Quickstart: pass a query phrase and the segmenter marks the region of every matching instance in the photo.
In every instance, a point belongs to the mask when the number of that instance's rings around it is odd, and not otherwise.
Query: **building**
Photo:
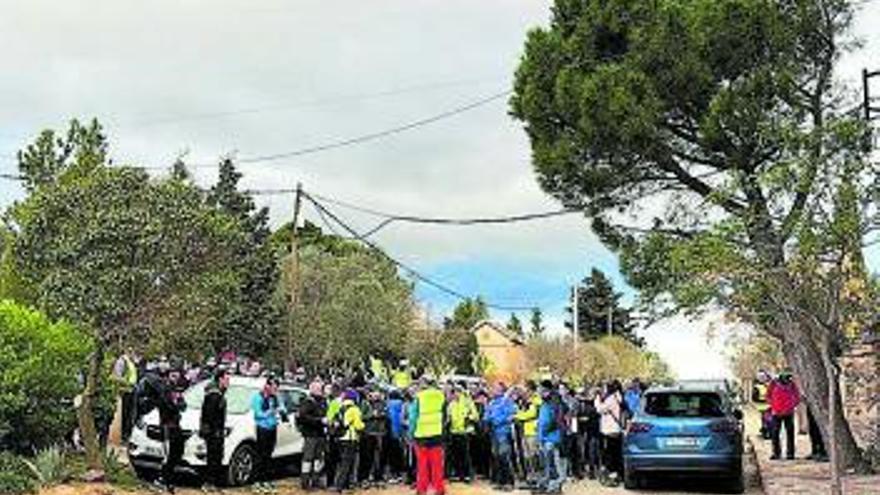
[[[523,339],[519,336],[513,334],[502,325],[489,321],[481,321],[472,328],[476,338],[479,352],[488,361],[485,373],[487,379],[511,382],[517,381],[522,378],[527,369],[525,348]]]

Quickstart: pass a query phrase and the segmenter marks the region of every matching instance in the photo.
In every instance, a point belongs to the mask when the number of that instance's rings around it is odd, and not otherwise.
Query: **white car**
[[[240,486],[249,482],[255,470],[257,458],[255,449],[256,439],[256,429],[251,408],[251,400],[263,387],[266,378],[232,376],[226,394],[227,406],[226,437],[224,448],[223,465],[227,473],[227,483],[231,486]],[[161,469],[164,457],[165,448],[157,410],[153,410],[138,421],[131,434],[128,446],[129,461],[141,478],[149,478]],[[186,440],[182,462],[177,471],[197,474],[206,467],[206,446],[204,440],[198,436],[201,409],[207,380],[191,386],[183,395],[187,406],[181,417],[181,427]],[[277,444],[272,458],[276,459],[300,455],[303,449],[303,438],[294,423],[294,417],[300,403],[307,395],[307,390],[281,382],[278,395],[290,415],[288,421],[279,421]]]

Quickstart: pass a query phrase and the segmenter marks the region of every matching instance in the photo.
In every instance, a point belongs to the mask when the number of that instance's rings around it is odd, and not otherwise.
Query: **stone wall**
[[[841,384],[845,411],[860,445],[865,448],[877,446],[880,441],[880,338],[875,337],[855,346],[841,358],[841,365],[843,373]]]

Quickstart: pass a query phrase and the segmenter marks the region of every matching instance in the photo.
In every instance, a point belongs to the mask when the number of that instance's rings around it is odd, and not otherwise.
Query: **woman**
[[[602,436],[602,456],[603,470],[608,476],[608,481],[613,484],[617,483],[622,475],[622,448],[623,426],[623,397],[621,383],[614,379],[606,385],[604,392],[596,397],[595,402],[596,411],[600,414],[600,432]]]

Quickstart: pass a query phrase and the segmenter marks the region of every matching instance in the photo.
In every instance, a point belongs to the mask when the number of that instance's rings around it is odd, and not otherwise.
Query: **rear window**
[[[645,412],[650,415],[661,417],[721,417],[725,415],[722,399],[718,394],[706,392],[672,392],[668,393],[662,393],[648,394],[645,403]]]
[[[247,387],[239,385],[231,385],[225,394],[227,403],[227,412],[234,415],[245,414],[250,408],[250,402],[259,389],[255,387]],[[193,386],[185,392],[184,397],[188,409],[200,410],[204,397],[205,388],[208,382],[204,381]]]

